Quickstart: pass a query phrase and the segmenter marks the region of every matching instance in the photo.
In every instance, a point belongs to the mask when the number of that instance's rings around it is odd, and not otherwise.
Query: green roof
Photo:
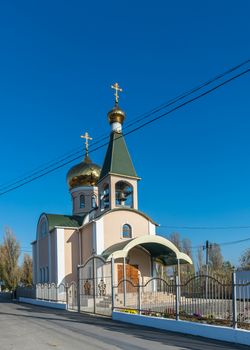
[[[111,132],[110,139],[103,166],[101,172],[99,182],[103,178],[110,173],[125,176],[134,177],[138,177],[135,170],[129,153],[123,136],[120,132]]]
[[[44,216],[45,214],[48,220],[49,230],[49,231],[53,230],[56,227],[80,227],[82,224],[84,217],[85,216],[71,216],[67,215],[51,214],[46,214],[45,212]]]

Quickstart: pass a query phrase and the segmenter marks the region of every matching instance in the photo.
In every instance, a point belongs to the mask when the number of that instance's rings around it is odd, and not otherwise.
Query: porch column
[[[124,300],[124,307],[126,307],[126,259],[124,256],[123,261],[123,278],[124,282],[123,284]]]
[[[178,257],[177,262],[177,273],[178,279],[179,289],[178,287],[179,295],[179,299],[180,301],[181,294],[181,290],[180,283],[181,285],[180,270],[180,261]]]
[[[151,264],[152,278],[156,278],[157,276],[156,267],[156,263],[153,257],[151,257]],[[153,282],[152,291],[155,292],[157,291],[157,280],[154,279]]]

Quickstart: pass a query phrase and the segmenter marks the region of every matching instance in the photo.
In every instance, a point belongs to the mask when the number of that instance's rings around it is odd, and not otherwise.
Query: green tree
[[[243,254],[240,259],[240,263],[242,268],[246,270],[250,270],[250,248],[248,248]]]
[[[12,291],[15,290],[18,284],[20,276],[20,273],[18,265],[18,261],[20,254],[20,245],[10,228],[5,229],[4,241],[1,247],[0,252],[0,263],[1,269],[2,279],[6,288]]]
[[[32,258],[27,254],[25,254],[23,258],[23,262],[21,267],[20,276],[20,280],[23,285],[28,286],[32,285]]]

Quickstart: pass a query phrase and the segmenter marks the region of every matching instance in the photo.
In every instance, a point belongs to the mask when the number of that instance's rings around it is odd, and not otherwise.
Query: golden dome
[[[117,123],[123,124],[123,122],[125,118],[125,112],[120,109],[117,103],[109,113],[108,111],[108,119],[110,124],[114,123],[115,122],[119,122]]]
[[[84,160],[80,163],[74,166],[68,171],[67,176],[67,182],[70,189],[80,186],[95,186],[100,176],[101,168],[101,167],[91,162],[90,158],[87,156],[85,156]]]

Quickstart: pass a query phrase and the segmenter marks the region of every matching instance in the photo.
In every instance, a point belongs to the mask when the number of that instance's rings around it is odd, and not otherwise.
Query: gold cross
[[[111,88],[115,90],[115,94],[114,94],[116,99],[115,100],[116,105],[118,104],[119,96],[119,92],[118,94],[119,90],[121,92],[123,91],[121,87],[119,87],[119,84],[117,82],[113,85],[111,85]]]
[[[85,139],[86,140],[85,143],[86,156],[88,156],[89,141],[90,140],[94,139],[90,137],[88,133],[89,132],[85,132],[85,134],[80,136],[80,137]]]

